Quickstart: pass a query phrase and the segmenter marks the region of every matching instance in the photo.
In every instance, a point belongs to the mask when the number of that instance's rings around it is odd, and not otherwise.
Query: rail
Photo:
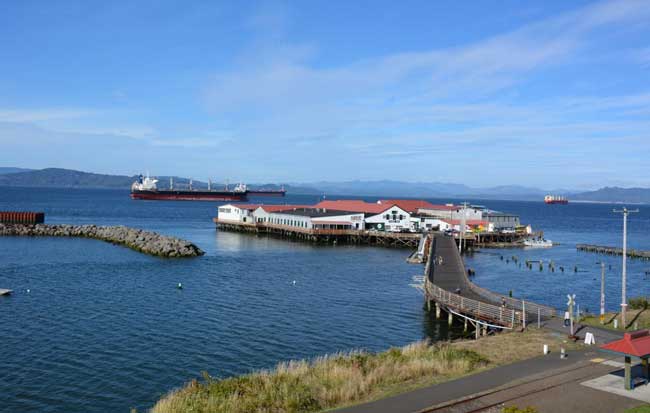
[[[485,320],[512,328],[519,326],[523,326],[525,318],[522,312],[505,307],[483,302],[462,296],[443,289],[429,282],[425,282],[425,289],[428,296],[435,301],[442,305],[457,311],[462,314],[469,315],[479,320]]]
[[[468,282],[470,289],[479,295],[493,302],[503,302],[505,299],[506,306],[510,308],[514,308],[525,312],[534,316],[538,316],[543,319],[551,318],[555,316],[557,312],[557,309],[551,307],[524,300],[520,300],[515,298],[494,293],[471,282]]]

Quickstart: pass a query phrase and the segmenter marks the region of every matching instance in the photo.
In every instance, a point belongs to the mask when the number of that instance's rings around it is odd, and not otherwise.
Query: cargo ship
[[[245,186],[240,184],[230,191],[227,187],[222,190],[213,190],[209,182],[207,190],[196,190],[192,188],[192,182],[190,181],[189,188],[185,189],[174,189],[173,181],[170,178],[170,185],[169,189],[157,189],[158,180],[148,176],[144,177],[140,175],[137,180],[131,185],[131,199],[152,200],[181,200],[204,201],[246,201],[248,192]]]
[[[283,186],[279,189],[261,189],[247,190],[247,193],[252,196],[264,196],[279,197],[283,197],[286,195],[286,191]]]
[[[543,201],[547,204],[560,204],[565,205],[569,202],[567,198],[562,196],[546,195]]]

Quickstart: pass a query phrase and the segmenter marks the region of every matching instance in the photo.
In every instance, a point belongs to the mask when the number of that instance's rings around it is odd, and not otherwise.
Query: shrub
[[[641,296],[643,297],[638,297],[630,298],[629,301],[629,307],[632,309],[636,310],[647,309],[649,304],[648,299],[648,297],[645,297]]]

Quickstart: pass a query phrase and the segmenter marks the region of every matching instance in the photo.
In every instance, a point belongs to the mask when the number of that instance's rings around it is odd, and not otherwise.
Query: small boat
[[[524,241],[524,245],[525,247],[536,248],[548,248],[553,246],[553,242],[551,240],[541,239],[528,239]]]

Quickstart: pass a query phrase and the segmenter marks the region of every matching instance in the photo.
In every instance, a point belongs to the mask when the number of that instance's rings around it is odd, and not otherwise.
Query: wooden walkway
[[[575,248],[579,251],[591,252],[596,253],[611,255],[617,255],[622,256],[623,254],[622,248],[603,246],[594,245],[588,244],[578,244]],[[641,259],[650,260],[650,251],[642,250],[631,249],[627,249],[627,256],[631,258],[637,258]]]
[[[299,241],[328,244],[361,244],[392,247],[417,248],[420,243],[421,233],[400,233],[380,231],[345,229],[313,229],[267,223],[245,223],[234,221],[229,221],[212,218],[219,230],[237,232],[253,233],[260,235],[267,235]]]
[[[437,308],[441,307],[451,313],[455,313],[478,323],[512,329],[525,326],[538,320],[554,317],[557,311],[553,308],[495,293],[474,284],[469,279],[463,262],[454,239],[440,234],[434,234],[430,245],[425,272],[424,288],[426,300],[434,302]]]

